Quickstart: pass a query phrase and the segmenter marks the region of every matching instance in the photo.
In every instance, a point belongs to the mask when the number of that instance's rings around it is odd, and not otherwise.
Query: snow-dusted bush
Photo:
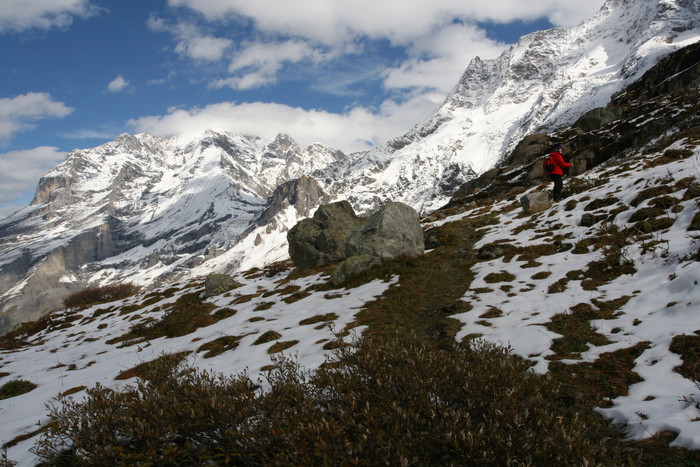
[[[47,431],[37,450],[48,466],[69,465],[226,465],[247,466],[354,465],[366,466],[389,465],[491,466],[498,465],[616,465],[616,454],[607,449],[580,415],[564,405],[546,377],[529,373],[527,363],[509,355],[507,349],[484,343],[437,346],[406,336],[389,339],[364,339],[352,348],[341,346],[336,360],[314,373],[304,371],[291,358],[274,358],[275,368],[267,374],[266,390],[252,383],[245,374],[226,377],[192,369],[176,358],[159,358],[142,379],[116,392],[101,386],[90,389],[84,402],[62,396],[51,410]]]

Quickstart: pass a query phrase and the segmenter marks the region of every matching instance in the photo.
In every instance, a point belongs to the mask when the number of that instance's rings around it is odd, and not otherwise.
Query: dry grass
[[[269,354],[273,354],[281,352],[290,348],[297,344],[300,341],[296,340],[290,341],[281,341],[277,342],[268,348],[267,353]]]
[[[197,349],[197,353],[204,352],[203,358],[211,358],[230,350],[233,350],[238,347],[240,341],[243,336],[224,336],[202,345]]]
[[[271,330],[262,334],[253,344],[254,345],[259,345],[263,344],[280,339],[283,336],[277,332],[273,330]]]
[[[63,299],[64,306],[67,308],[74,308],[72,307],[85,308],[97,304],[120,300],[136,294],[140,291],[140,287],[131,283],[123,283],[104,286],[92,286],[73,293]]]
[[[321,315],[316,315],[310,318],[305,319],[300,321],[298,325],[309,325],[318,323],[323,322],[330,322],[338,319],[338,315],[334,313],[328,313]]]
[[[204,463],[235,466],[352,465],[371,467],[379,465],[619,465],[624,458],[613,444],[596,441],[610,430],[590,427],[595,417],[589,410],[571,409],[561,400],[567,395],[545,378],[528,373],[528,364],[509,355],[506,350],[485,344],[437,347],[406,334],[390,340],[364,340],[351,352],[340,351],[337,364],[326,365],[313,375],[298,367],[292,360],[277,358],[267,368],[268,390],[262,391],[244,375],[224,377],[183,367],[178,358],[157,360],[140,379],[116,392],[100,386],[88,390],[84,402],[61,397],[50,413],[51,420],[37,450],[47,467],[122,465],[196,465]]]

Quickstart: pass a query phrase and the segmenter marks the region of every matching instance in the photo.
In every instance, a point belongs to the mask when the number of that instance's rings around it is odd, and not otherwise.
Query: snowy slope
[[[668,350],[673,337],[700,331],[700,271],[699,232],[687,230],[700,211],[699,199],[688,194],[693,188],[696,196],[700,187],[700,147],[680,140],[670,148],[692,148],[694,154],[686,159],[645,169],[647,158],[661,155],[642,156],[640,151],[622,171],[614,165],[600,167],[580,177],[579,184],[589,182],[592,188],[570,197],[539,215],[523,217],[521,209],[512,210],[509,200],[494,204],[491,212],[501,213],[482,241],[474,246],[475,251],[489,243],[528,248],[560,242],[556,253],[540,257],[535,264],[528,264],[524,258],[507,259],[503,257],[481,262],[474,268],[475,278],[463,299],[474,306],[469,312],[451,316],[464,324],[456,338],[477,334],[492,342],[511,347],[514,353],[533,362],[533,371],[545,373],[552,358],[554,340],[563,336],[549,330],[546,325],[557,314],[569,314],[578,305],[597,307],[599,302],[626,301],[611,318],[591,321],[591,328],[610,342],[602,346],[587,342],[588,349],[564,363],[593,362],[602,354],[648,342],[648,347],[636,360],[634,370],[645,380],[630,387],[629,395],[612,400],[612,407],[597,409],[603,416],[612,420],[632,439],[643,439],[663,431],[680,433],[672,445],[700,450],[700,389],[697,382],[685,378],[673,369],[683,363],[679,355]],[[662,216],[673,225],[653,232],[623,248],[623,258],[632,262],[636,272],[622,275],[593,289],[584,283],[586,275],[574,271],[588,271],[593,261],[601,261],[606,251],[586,241],[603,235],[611,225],[604,223],[591,227],[579,225],[583,216],[590,213],[605,217],[617,212],[612,224],[622,230],[635,225],[634,213],[653,205],[662,195],[649,198],[634,206],[638,194],[656,187],[670,188],[675,208],[667,204]],[[453,222],[483,210],[479,207],[430,225]],[[616,201],[598,209],[590,209],[591,203],[612,196]],[[513,280],[493,280],[508,274],[514,276]],[[490,319],[482,316],[490,311]]]
[[[601,354],[648,342],[646,349],[635,361],[634,371],[644,380],[631,386],[628,395],[611,400],[608,407],[595,409],[637,440],[665,430],[680,433],[673,445],[700,450],[700,391],[695,383],[673,370],[683,362],[669,347],[674,337],[699,331],[700,279],[698,232],[687,229],[700,212],[700,148],[697,141],[680,140],[655,152],[640,150],[625,160],[607,163],[577,178],[576,184],[585,187],[542,213],[529,216],[511,199],[476,207],[462,206],[462,212],[425,225],[426,229],[488,214],[496,214],[483,239],[472,248],[475,254],[488,244],[548,252],[531,261],[518,255],[481,260],[473,267],[474,279],[462,300],[474,308],[453,316],[463,324],[456,339],[474,335],[511,348],[513,353],[531,361],[535,372],[546,373],[551,360],[571,364],[596,360]],[[356,288],[319,291],[314,287],[328,280],[319,274],[291,279],[291,270],[239,272],[234,278],[243,285],[231,292],[204,300],[212,305],[211,315],[228,307],[237,313],[185,336],[106,343],[137,325],[162,318],[180,297],[202,292],[202,281],[185,281],[114,303],[56,313],[53,326],[30,337],[28,346],[0,353],[0,384],[19,378],[33,382],[39,387],[27,394],[0,401],[0,440],[6,442],[37,429],[36,423],[46,421],[45,402],[69,389],[98,384],[115,388],[125,383],[114,379],[119,373],[167,352],[193,351],[188,360],[195,366],[234,375],[247,368],[254,380],[270,361],[268,351],[274,343],[253,344],[265,331],[279,332],[278,342],[295,343],[285,352],[297,354],[300,363],[311,370],[324,362],[324,346],[333,335],[323,320],[310,324],[304,319],[324,316],[340,331],[366,303],[393,287],[402,287],[399,276],[386,282],[374,281]],[[635,225],[634,214],[660,202],[664,203],[662,227],[623,246],[623,258],[632,262],[635,268],[593,288],[585,284],[585,272],[606,253],[590,239],[606,236],[612,224],[622,231]],[[583,306],[595,310],[603,303],[621,302],[614,315],[590,321],[592,329],[606,340],[563,358],[557,356],[553,344],[561,335],[547,328],[556,316],[566,315]],[[9,458],[29,467],[37,460],[29,451],[37,437],[20,442],[8,451]],[[239,336],[238,345],[215,357],[207,358],[202,345],[227,336]],[[668,148],[691,151],[687,158],[654,163]],[[583,227],[580,221],[587,213],[612,219],[612,223]],[[589,206],[602,199],[612,200],[593,209]],[[664,194],[639,198],[640,194],[654,193],[653,188]],[[81,398],[82,390],[72,397]]]
[[[187,351],[194,352],[189,361],[199,367],[232,374],[246,371],[255,382],[264,368],[272,363],[268,351],[275,342],[296,342],[287,352],[295,352],[299,361],[309,368],[317,368],[331,352],[323,346],[335,339],[333,329],[341,330],[353,320],[356,310],[395,283],[376,281],[354,289],[337,293],[313,292],[300,300],[292,302],[280,289],[291,286],[304,292],[325,280],[317,275],[303,278],[284,285],[290,270],[270,277],[264,274],[235,276],[242,285],[231,292],[206,300],[213,305],[212,315],[220,310],[236,310],[235,315],[181,337],[109,344],[104,342],[127,333],[132,326],[162,318],[169,311],[169,307],[184,295],[203,292],[202,282],[178,283],[121,301],[55,315],[57,323],[66,320],[78,323],[65,329],[48,329],[31,337],[32,345],[18,351],[0,352],[1,371],[10,375],[0,377],[0,384],[16,379],[33,381],[39,388],[24,395],[0,401],[0,443],[8,442],[20,434],[35,431],[37,421],[46,420],[46,403],[67,390],[83,386],[92,387],[97,383],[115,389],[130,382],[115,380],[119,373],[161,356],[163,352],[176,353]],[[18,462],[18,467],[34,466],[38,458],[28,451],[34,443],[35,438],[21,443],[8,450],[8,458]],[[210,357],[199,347],[227,336],[240,336],[238,345],[218,356]],[[264,344],[254,344],[262,334],[273,330],[282,336]],[[332,306],[335,316],[310,324],[303,324],[305,320],[329,313]],[[133,305],[141,305],[147,298],[158,297],[149,304],[135,311]],[[277,291],[268,298],[264,293]],[[358,334],[363,328],[356,328]]]

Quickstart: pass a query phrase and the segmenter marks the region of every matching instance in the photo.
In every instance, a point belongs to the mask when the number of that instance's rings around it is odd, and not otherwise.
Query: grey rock
[[[351,205],[346,200],[320,206],[312,218],[302,220],[289,230],[287,234],[290,256],[296,267],[301,270],[340,261],[346,258],[345,249],[345,244],[348,234],[362,222],[361,218],[356,215]]]
[[[476,255],[479,260],[492,260],[502,256],[505,254],[505,251],[497,245],[492,244],[488,244],[479,249]]]
[[[340,285],[348,279],[365,271],[370,270],[373,266],[382,264],[382,261],[378,257],[370,255],[359,255],[350,257],[335,268],[331,275],[330,280],[332,284],[336,287]]]
[[[235,281],[231,276],[224,274],[213,273],[206,276],[205,281],[205,298],[220,295],[237,287],[241,286],[241,284]]]
[[[454,193],[453,198],[457,199],[466,197],[478,192],[492,184],[496,179],[502,170],[499,168],[494,168],[465,183]]]
[[[605,215],[596,215],[589,213],[585,213],[587,214],[583,214],[580,223],[581,226],[588,227],[592,226],[608,217]]]
[[[520,198],[520,203],[524,210],[531,213],[540,212],[545,210],[551,207],[548,194],[544,192],[533,192],[535,193],[530,193]]]
[[[311,210],[320,204],[329,203],[331,199],[323,190],[319,184],[314,178],[305,175],[297,179],[286,182],[276,188],[273,194],[268,200],[266,208],[258,215],[252,223],[256,226],[260,226],[265,225],[272,221],[277,215],[289,206],[294,206],[297,213],[301,216],[308,216]]]
[[[546,134],[535,134],[524,137],[523,139],[515,148],[505,163],[509,165],[516,164],[527,163],[534,157],[543,156],[549,153],[552,146],[553,142],[550,136]]]
[[[415,257],[424,253],[424,238],[419,217],[416,211],[408,205],[398,202],[391,202],[386,204],[371,216],[361,225],[353,230],[347,237],[345,252],[347,257],[366,255],[374,256],[384,260],[392,260],[400,256]]]

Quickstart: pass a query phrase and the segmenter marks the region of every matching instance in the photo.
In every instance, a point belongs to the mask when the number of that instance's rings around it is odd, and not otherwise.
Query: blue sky
[[[604,1],[584,2],[577,0],[502,0],[493,3],[480,0],[142,0],[3,0],[0,14],[0,218],[29,204],[39,178],[64,158],[71,149],[95,147],[123,133],[148,133],[163,137],[213,128],[270,138],[283,131],[305,146],[316,141],[346,152],[362,150],[401,135],[431,114],[442,102],[473,57],[494,58],[524,34],[549,27],[574,25],[595,13]]]

